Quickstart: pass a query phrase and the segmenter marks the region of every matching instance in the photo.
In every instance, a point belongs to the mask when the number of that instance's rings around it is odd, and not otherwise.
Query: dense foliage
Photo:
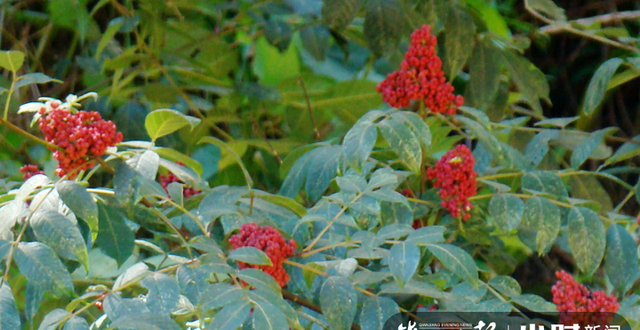
[[[637,47],[631,41],[597,27],[567,21],[564,11],[551,0],[524,0],[524,9],[547,27],[616,48],[616,53],[594,71],[575,117],[544,117],[551,107],[548,77],[527,58],[531,42],[513,13],[490,1],[390,0],[172,1],[56,1],[3,3],[2,15],[13,50],[0,52],[0,67],[6,71],[5,107],[0,118],[0,261],[0,329],[380,329],[391,315],[430,310],[504,312],[604,311],[621,313],[636,330],[640,325],[640,301],[636,205],[640,198],[634,159],[640,152],[640,138],[625,138],[615,126],[586,131],[614,88],[640,75]],[[12,28],[25,24],[39,31],[20,44]]]

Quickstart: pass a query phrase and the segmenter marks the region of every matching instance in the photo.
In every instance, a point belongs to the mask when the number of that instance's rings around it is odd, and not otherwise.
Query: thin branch
[[[631,11],[619,12],[612,13],[591,17],[574,20],[567,23],[571,24],[576,24],[584,26],[589,26],[595,23],[607,24],[620,21],[640,18],[640,10],[635,11]],[[553,34],[558,33],[564,30],[558,25],[553,24],[551,25],[544,26],[539,29],[539,31],[544,34]]]
[[[319,241],[333,225],[342,214],[348,209],[349,205],[350,205],[358,200],[363,196],[364,196],[364,193],[359,193],[353,200],[349,202],[349,204],[343,206],[339,212],[329,221],[325,227],[316,237],[302,252],[306,253],[310,251]]]
[[[577,29],[572,26],[567,22],[557,22],[550,19],[541,14],[531,7],[529,5],[527,1],[525,1],[525,9],[532,15],[538,19],[549,25],[555,26],[562,31],[568,32],[606,44],[619,48],[631,51],[635,53],[640,54],[640,49],[615,41],[611,39]]]
[[[48,142],[28,132],[13,124],[7,120],[0,118],[0,124],[7,126],[11,130],[35,142],[43,145],[51,149],[62,151],[64,151],[64,149],[54,144]]]
[[[109,174],[115,174],[115,170],[104,160],[99,156],[98,156],[94,158]]]
[[[310,100],[307,91],[306,86],[302,78],[303,77],[298,77],[298,80],[303,90],[304,95],[306,101],[307,109],[309,113],[311,123],[314,130],[315,137],[317,141],[321,141],[321,137],[316,125],[315,122],[312,109]]]

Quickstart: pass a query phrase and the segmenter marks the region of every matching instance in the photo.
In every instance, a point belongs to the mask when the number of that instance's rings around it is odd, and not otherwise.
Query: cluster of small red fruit
[[[254,247],[259,250],[264,251],[271,261],[272,265],[253,265],[242,262],[238,262],[239,268],[257,268],[272,276],[282,288],[288,283],[290,276],[283,267],[283,263],[287,257],[293,254],[296,248],[296,244],[293,239],[286,241],[278,230],[272,227],[268,226],[261,227],[254,223],[246,223],[241,226],[239,233],[230,237],[229,241],[234,249],[242,247]]]
[[[427,108],[434,112],[449,115],[456,113],[456,108],[462,106],[464,101],[462,96],[453,94],[454,88],[446,79],[442,67],[442,62],[436,53],[437,37],[431,34],[431,27],[426,25],[412,32],[410,46],[401,65],[401,69],[390,74],[377,87],[377,91],[382,94],[383,100],[390,105],[397,108],[404,108],[410,105],[411,100],[422,100]]]
[[[440,188],[438,192],[442,200],[441,205],[448,210],[453,217],[462,217],[463,220],[467,220],[471,217],[470,213],[472,206],[469,197],[474,196],[477,191],[477,174],[474,169],[475,160],[473,155],[468,147],[464,145],[459,145],[454,149],[449,151],[436,163],[435,167],[428,168],[426,177],[430,180],[435,180],[434,186]]]
[[[46,141],[60,147],[60,149],[52,149],[54,158],[58,161],[57,175],[61,177],[68,174],[70,179],[75,178],[80,170],[90,169],[94,164],[88,161],[93,157],[99,157],[105,154],[108,148],[122,142],[123,137],[122,133],[118,132],[115,124],[107,120],[103,120],[98,112],[92,111],[74,111],[61,107],[59,101],[47,102],[47,106],[43,106],[40,110],[39,128],[44,133]]]
[[[609,314],[597,314],[600,313],[613,313],[617,312],[620,306],[615,296],[608,295],[603,291],[591,291],[585,286],[577,282],[571,274],[562,270],[555,273],[556,277],[559,279],[552,288],[553,301],[556,305],[559,312],[564,312],[561,315],[561,322],[585,324],[607,324],[613,315]],[[570,313],[572,312],[583,312],[581,313]]]
[[[439,188],[438,193],[441,199],[441,206],[447,209],[452,217],[461,217],[464,221],[468,220],[471,216],[470,212],[473,206],[469,199],[477,193],[477,174],[474,169],[475,159],[469,148],[464,145],[458,145],[457,147],[449,151],[432,167],[428,168],[426,173],[429,180],[434,180],[434,187]],[[416,229],[423,226],[422,220],[417,219],[412,226]],[[413,197],[413,194],[408,188],[400,192],[407,197]]]

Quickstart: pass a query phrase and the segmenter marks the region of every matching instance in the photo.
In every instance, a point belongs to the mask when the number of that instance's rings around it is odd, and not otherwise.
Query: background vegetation
[[[176,314],[177,303],[161,307],[182,326],[193,319],[210,321],[223,306],[201,299],[199,290],[210,290],[211,273],[238,272],[225,239],[242,223],[254,221],[273,225],[308,248],[288,266],[293,279],[283,296],[266,305],[280,307],[290,327],[378,327],[365,323],[375,312],[384,314],[439,302],[443,308],[478,305],[491,310],[553,310],[550,291],[556,269],[569,269],[581,279],[618,296],[624,316],[639,320],[637,236],[640,103],[637,78],[640,74],[639,1],[620,0],[594,1],[383,0],[89,1],[24,1],[1,2],[1,48],[25,54],[23,63],[15,68],[0,60],[4,120],[39,137],[38,127],[29,125],[32,116],[16,113],[19,106],[43,96],[58,98],[95,91],[101,97],[83,107],[114,121],[125,138],[117,154],[108,159],[116,176],[101,168],[80,180],[83,192],[97,201],[95,212],[77,209],[60,194],[78,218],[89,265],[87,274],[80,259],[61,257],[74,286],[37,282],[9,256],[3,269],[24,327],[36,329],[48,314],[55,325],[79,315],[90,324],[107,317],[94,305],[108,293],[120,304],[139,307],[138,293],[150,300],[154,288],[176,286],[175,297],[187,297]],[[403,125],[397,143],[381,128],[393,118],[415,121],[414,108],[391,115],[375,86],[400,65],[412,30],[430,24],[437,39],[446,77],[465,98],[465,106],[456,117],[430,116],[424,124]],[[473,147],[481,180],[472,220],[463,224],[440,212],[434,188],[422,180],[423,171],[459,142]],[[0,125],[0,207],[8,207],[13,200],[31,200],[54,184],[25,185],[18,169],[25,164],[39,164],[52,180],[57,163],[46,148],[5,125]],[[155,173],[173,173],[204,192],[194,198],[174,200],[131,178],[155,179]],[[388,259],[394,245],[408,243],[419,245],[417,271],[391,276]],[[0,213],[7,249],[0,251],[12,257],[26,226]],[[357,298],[354,307],[338,313],[320,289],[331,285]],[[103,227],[91,220],[121,218],[120,238],[108,246],[95,241]],[[187,121],[164,133],[149,128],[149,114],[158,109],[174,109],[183,115],[168,115],[164,121]],[[546,239],[525,237],[526,230],[538,230],[553,221]],[[411,232],[405,226],[423,217],[433,229]],[[148,163],[151,174],[129,169],[125,159]],[[448,260],[435,250],[439,243],[456,252],[456,260]],[[364,143],[372,147],[356,160],[348,153]],[[131,316],[112,306],[109,323]],[[390,192],[408,187],[417,194],[408,200]],[[172,227],[185,229],[192,244],[188,249]],[[379,246],[361,246],[372,235],[381,239]],[[208,227],[203,231],[185,218],[197,217]],[[29,229],[25,241],[45,241]],[[387,175],[391,181],[377,186],[374,178]],[[326,309],[343,318],[331,319],[320,314]],[[361,197],[384,187],[390,193]],[[139,183],[132,194],[124,196],[131,182]],[[129,247],[126,254],[112,250],[120,244]],[[372,137],[363,133],[368,124],[377,133]],[[363,134],[359,140],[342,139],[348,134]],[[191,279],[203,287],[184,289]],[[376,258],[362,256],[363,251],[381,253]],[[196,250],[209,258],[190,255]],[[59,292],[38,294],[55,287]],[[137,204],[144,197],[150,205]]]

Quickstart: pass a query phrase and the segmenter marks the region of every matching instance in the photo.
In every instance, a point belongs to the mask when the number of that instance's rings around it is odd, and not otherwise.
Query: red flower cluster
[[[552,288],[553,301],[556,305],[559,312],[590,312],[613,313],[617,312],[619,305],[616,297],[606,295],[605,291],[591,291],[585,286],[576,282],[572,275],[567,273],[563,270],[555,272],[555,276],[559,279]],[[585,324],[590,323],[603,324],[608,322],[611,315],[585,314],[563,314],[560,320]]]
[[[116,131],[114,122],[103,120],[98,112],[92,111],[79,111],[74,113],[66,109],[58,108],[60,104],[56,102],[51,104],[53,110],[48,112],[44,106],[40,111],[39,128],[45,135],[45,140],[60,147],[64,150],[54,150],[53,156],[59,163],[56,174],[62,176],[79,167],[82,171],[91,168],[93,164],[87,163],[90,157],[101,156],[106,152],[107,148],[121,142],[123,138],[122,133]],[[77,174],[73,173],[70,178],[74,178]]]
[[[441,205],[447,209],[453,217],[457,217],[462,216],[462,220],[468,220],[470,217],[469,211],[473,208],[469,198],[477,193],[476,178],[477,174],[473,169],[475,162],[474,157],[469,149],[464,145],[459,145],[454,149],[449,151],[437,162],[435,166],[427,169],[427,176],[429,180],[435,180],[434,186],[440,188],[439,193],[442,200]]]
[[[171,172],[170,172],[166,175],[164,175],[160,174],[159,176],[160,182],[165,191],[168,193],[168,185],[173,182],[183,183],[184,184],[176,175]],[[198,190],[192,187],[185,187],[187,186],[183,187],[183,196],[186,198],[190,197],[199,193],[200,193],[200,190]],[[179,165],[184,165],[180,162],[178,162]]]
[[[38,167],[37,165],[33,165],[29,164],[30,165],[25,165],[20,168],[19,171],[24,174],[23,175],[23,180],[27,180],[33,176],[39,174],[45,174]]]
[[[463,96],[453,94],[454,88],[446,79],[442,70],[442,62],[436,52],[437,38],[431,34],[431,26],[423,26],[412,33],[410,46],[401,65],[401,70],[391,73],[377,87],[377,91],[382,94],[383,100],[392,106],[398,108],[410,106],[410,100],[422,100],[428,109],[434,112],[451,115],[455,113],[456,109],[464,103]]]
[[[290,278],[286,272],[282,264],[287,257],[293,254],[296,248],[296,244],[293,239],[288,242],[283,238],[279,231],[272,227],[268,226],[261,227],[254,223],[246,223],[241,226],[240,233],[232,236],[229,240],[234,249],[249,246],[254,247],[265,252],[272,262],[273,266],[259,265],[250,265],[243,262],[238,262],[240,268],[257,268],[272,276],[283,288],[286,285]]]

